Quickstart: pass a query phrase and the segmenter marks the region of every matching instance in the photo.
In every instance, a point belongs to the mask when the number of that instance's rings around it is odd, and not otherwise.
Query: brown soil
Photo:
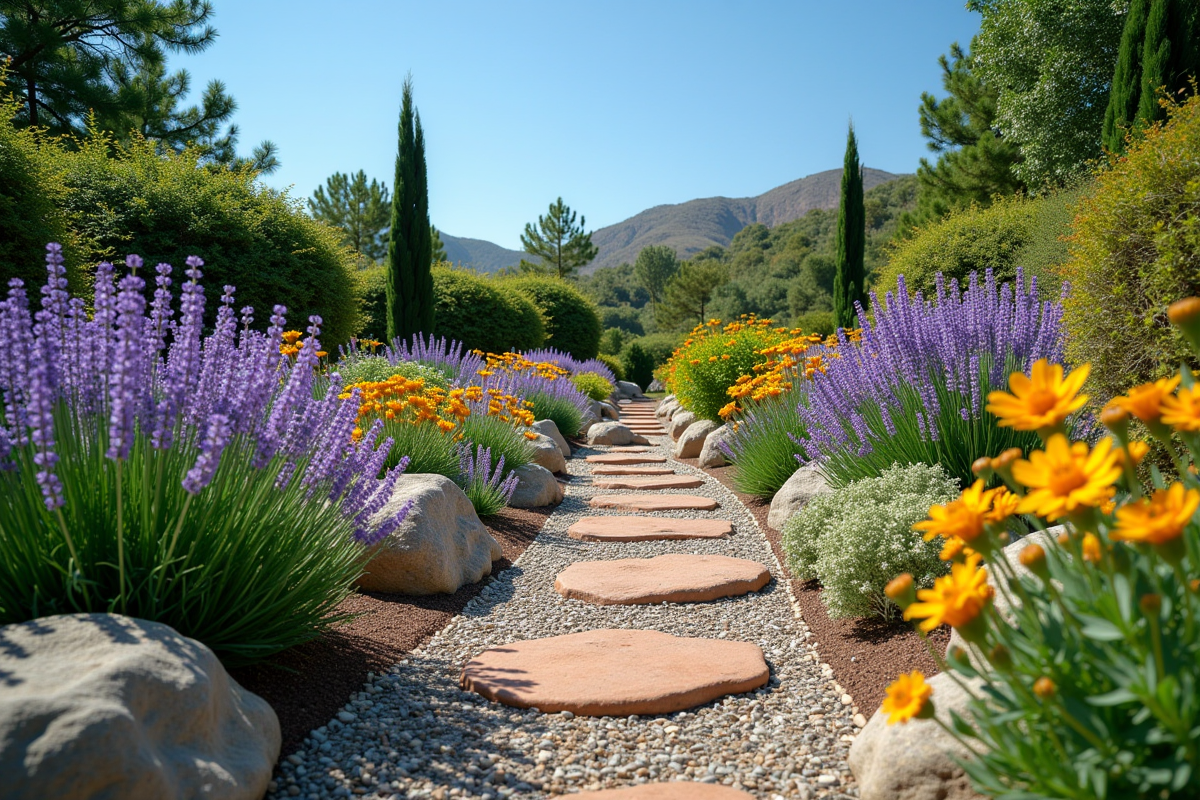
[[[879,620],[832,619],[820,599],[820,584],[816,581],[798,581],[788,571],[779,533],[766,526],[770,502],[758,497],[737,492],[732,483],[735,467],[728,466],[705,470],[733,492],[754,516],[767,538],[776,557],[784,567],[804,620],[813,634],[822,660],[831,666],[836,680],[853,698],[858,709],[869,718],[883,699],[886,687],[898,674],[919,668],[927,677],[938,672],[937,665],[910,624],[901,621],[886,623]],[[948,627],[934,631],[930,636],[931,645],[944,651],[949,639]],[[699,459],[683,459],[684,463],[697,467]]]
[[[487,584],[488,579],[462,587],[452,595],[416,597],[378,593],[355,593],[340,605],[337,611],[360,615],[317,640],[286,651],[261,664],[229,671],[242,686],[267,700],[278,715],[282,730],[282,754],[292,754],[310,730],[326,723],[366,681],[369,673],[386,670],[445,626]],[[483,521],[502,546],[503,556],[491,566],[493,576],[508,567],[536,537],[554,507],[527,510],[508,508]]]

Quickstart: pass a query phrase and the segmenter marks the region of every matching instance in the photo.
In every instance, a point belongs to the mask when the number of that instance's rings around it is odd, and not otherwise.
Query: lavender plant
[[[490,448],[477,444],[473,451],[469,444],[460,444],[457,449],[460,463],[458,483],[471,501],[476,513],[480,516],[493,515],[506,506],[517,486],[518,477],[514,469],[505,473],[505,457],[501,455],[492,470],[492,453]]]
[[[800,459],[805,458],[804,437],[804,425],[800,418],[799,404],[806,402],[807,381],[789,391],[755,402],[737,421],[727,423],[732,429],[731,434],[720,445],[726,456],[737,468],[733,475],[734,486],[740,491],[768,498],[772,497],[800,466]]]
[[[895,294],[888,293],[886,307],[873,296],[874,323],[864,325],[860,346],[842,340],[837,358],[827,360],[827,370],[807,387],[808,401],[796,407],[805,432],[804,447],[833,486],[841,487],[864,477],[878,477],[895,463],[940,465],[963,485],[972,483],[971,463],[979,457],[1017,447],[1026,453],[1039,443],[1036,434],[999,427],[997,419],[983,408],[988,391],[1003,387],[1012,371],[1026,371],[1040,357],[1058,364],[1063,359],[1062,302],[1040,302],[1035,280],[1027,286],[1019,269],[1015,284],[999,286],[989,269],[981,285],[975,272],[964,291],[952,280],[948,288],[939,274],[936,298],[927,302],[919,292],[910,298],[902,279]],[[867,320],[861,308],[858,319]]]
[[[395,530],[409,510],[377,520],[405,463],[376,480],[391,446],[374,427],[354,444],[357,398],[339,399],[339,385],[315,399],[312,391],[320,318],[310,317],[311,346],[303,349],[294,363],[279,356],[286,309],[276,305],[266,333],[251,330],[253,308],[234,313],[234,286],[225,286],[211,334],[203,335],[202,260],[190,257],[177,311],[173,306],[171,266],[156,266],[155,291],[147,309],[141,259],[131,255],[118,282],[111,263],[98,266],[91,318],[81,299],[68,297],[60,247],[50,244],[40,309],[32,313],[23,283],[15,279],[0,307],[0,334],[8,344],[0,353],[0,625],[66,612],[118,612],[163,622],[208,645],[230,664],[254,661],[319,635],[340,619],[334,608],[350,593],[363,550]]]
[[[489,378],[485,386],[519,397],[532,404],[531,410],[536,420],[552,419],[564,436],[574,436],[579,432],[584,419],[590,411],[590,399],[567,378],[547,379],[532,371],[527,370],[515,373],[497,373]]]

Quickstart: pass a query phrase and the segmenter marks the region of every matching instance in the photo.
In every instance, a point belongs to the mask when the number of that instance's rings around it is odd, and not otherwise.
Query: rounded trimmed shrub
[[[1194,96],[1182,104],[1170,106],[1168,122],[1156,124],[1132,141],[1126,155],[1097,177],[1093,193],[1082,201],[1070,244],[1071,258],[1063,270],[1073,289],[1064,302],[1068,358],[1074,363],[1092,363],[1091,383],[1097,396],[1110,397],[1123,393],[1129,386],[1171,375],[1182,362],[1197,364],[1183,338],[1167,319],[1165,307],[1179,298],[1200,295],[1200,158],[1200,98]]]
[[[541,314],[532,301],[514,291],[502,282],[496,282],[469,271],[440,267],[433,270],[435,313],[434,334],[464,343],[466,349],[497,353],[513,350],[522,351],[540,347],[545,339],[545,328]]]
[[[572,285],[557,277],[531,275],[505,280],[503,284],[531,300],[542,313],[545,319],[545,345],[567,353],[577,360],[587,360],[598,356],[602,328],[598,309],[592,301]]]
[[[582,372],[571,376],[570,380],[577,388],[591,399],[597,401],[603,401],[611,395],[615,387],[602,376],[593,372]]]
[[[601,353],[596,356],[596,359],[605,364],[612,372],[616,380],[626,380],[624,368],[623,364],[619,357],[615,355]]]
[[[172,263],[177,286],[189,254],[203,258],[206,283],[211,287],[205,317],[214,321],[220,285],[236,285],[238,307],[250,305],[257,309],[255,327],[266,328],[273,304],[286,305],[290,327],[303,330],[310,315],[322,316],[322,342],[331,348],[348,340],[357,327],[355,260],[336,230],[309,217],[294,198],[260,184],[250,169],[233,171],[203,166],[196,152],[160,153],[152,142],[136,140],[126,147],[100,135],[83,141],[78,152],[59,151],[65,191],[61,205],[71,227],[79,236],[82,262],[119,261],[127,253],[139,253],[149,267],[158,262]],[[154,286],[152,270],[147,284]]]
[[[381,265],[373,265],[355,272],[355,286],[359,311],[359,321],[356,333],[360,338],[370,339],[383,342],[387,340],[386,314],[386,269]]]

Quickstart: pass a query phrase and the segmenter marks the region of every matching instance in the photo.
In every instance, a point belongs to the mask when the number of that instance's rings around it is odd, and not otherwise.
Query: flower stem
[[[116,506],[116,526],[117,548],[119,582],[118,601],[122,613],[126,612],[125,583],[124,533],[123,522],[123,489],[122,485],[123,459],[117,459],[116,470],[116,489],[117,493]]]

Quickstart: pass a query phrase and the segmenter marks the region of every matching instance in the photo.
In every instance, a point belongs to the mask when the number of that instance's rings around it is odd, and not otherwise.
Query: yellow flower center
[[[1065,496],[1087,484],[1088,480],[1087,475],[1073,462],[1053,464],[1048,475],[1047,487],[1056,495]]]

